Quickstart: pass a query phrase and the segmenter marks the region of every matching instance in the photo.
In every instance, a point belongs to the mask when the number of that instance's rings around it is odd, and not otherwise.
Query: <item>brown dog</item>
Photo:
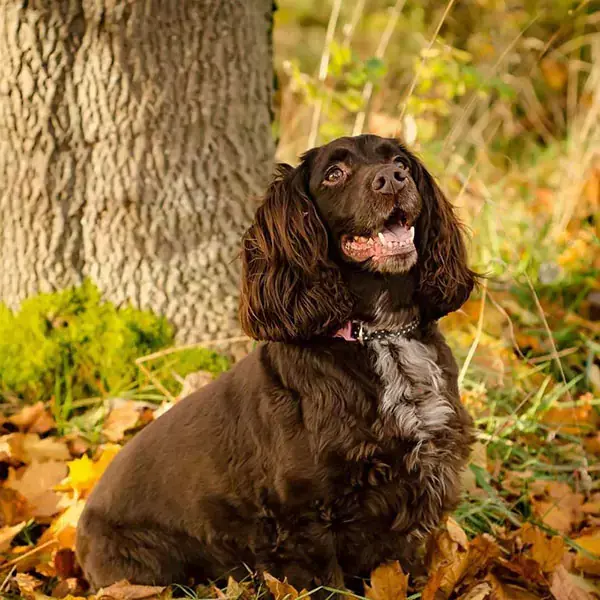
[[[297,169],[283,164],[243,241],[242,324],[248,335],[267,342],[213,383],[182,401],[126,445],[92,493],[79,524],[76,553],[87,577],[95,588],[123,579],[139,584],[164,584],[246,574],[248,568],[287,578],[299,589],[320,585],[349,586],[384,561],[397,559],[410,570],[425,538],[459,499],[459,478],[473,438],[472,422],[459,400],[456,363],[436,325],[436,320],[463,305],[473,287],[474,273],[468,268],[460,228],[451,206],[420,162],[397,141],[367,135],[339,140],[306,153]]]

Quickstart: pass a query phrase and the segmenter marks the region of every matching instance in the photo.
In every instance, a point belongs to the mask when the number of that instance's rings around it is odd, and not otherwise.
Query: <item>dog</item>
[[[246,576],[249,572],[268,572],[300,589],[321,586],[352,589],[379,564],[398,559],[405,570],[417,569],[424,542],[460,497],[460,477],[473,441],[473,422],[459,399],[456,363],[436,321],[465,303],[478,277],[468,266],[462,230],[451,205],[422,163],[401,142],[372,135],[341,138],[304,154],[297,168],[282,164],[242,241],[241,325],[250,337],[265,342],[215,381],[181,401],[128,442],[91,493],[77,528],[77,558],[93,589],[126,579],[135,584],[160,584]]]

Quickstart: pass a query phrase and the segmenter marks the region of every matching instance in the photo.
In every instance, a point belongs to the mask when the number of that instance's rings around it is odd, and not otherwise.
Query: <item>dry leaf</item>
[[[472,588],[465,594],[461,596],[458,600],[484,600],[489,597],[492,592],[492,585],[487,582],[483,582],[476,585]]]
[[[574,493],[568,484],[564,482],[552,482],[538,482],[536,486],[531,486],[539,493],[542,489],[551,499],[547,501],[545,500],[541,501],[535,500],[532,502],[536,515],[548,526],[562,533],[568,534],[574,526],[581,522],[583,515],[581,508],[584,502],[584,496],[580,493]]]
[[[0,553],[6,552],[10,547],[13,540],[20,532],[25,526],[26,522],[24,521],[13,526],[4,527],[0,529]]]
[[[40,401],[35,404],[30,406],[26,406],[18,413],[9,418],[9,421],[15,425],[20,429],[32,433],[37,433],[42,434],[46,433],[55,427],[55,422],[48,410],[46,410],[43,403]]]
[[[595,558],[579,552],[578,553],[575,559],[575,567],[580,570],[590,575],[600,576],[600,531],[597,531],[593,534],[582,536],[574,540],[576,544],[595,556]]]
[[[469,563],[469,553],[464,549],[469,546],[464,532],[457,523],[449,518],[446,529],[439,532],[433,537],[430,551],[429,572],[434,574],[428,581],[423,591],[423,600],[433,600],[439,588],[448,598],[465,573]]]
[[[394,561],[380,566],[372,572],[370,580],[371,584],[370,586],[365,583],[365,596],[370,600],[406,600],[407,596],[408,580],[408,576],[404,574],[398,561]]]
[[[135,427],[139,418],[139,412],[135,402],[129,401],[124,404],[112,410],[109,414],[104,423],[103,432],[106,438],[112,442],[117,442],[123,440],[126,431]]]
[[[462,549],[467,550],[469,545],[468,539],[465,532],[455,520],[450,517],[448,517],[446,521],[446,526],[449,535],[452,540],[458,543],[458,544]]]
[[[296,600],[300,594],[306,593],[306,591],[298,592],[293,586],[288,583],[287,578],[282,582],[268,573],[264,572],[264,578],[269,590],[276,600]]]
[[[67,468],[65,463],[56,461],[50,461],[42,463],[35,462],[21,470],[19,478],[14,470],[10,470],[5,486],[17,491],[26,499],[29,506],[29,512],[32,517],[50,517],[59,511],[58,504],[60,497],[52,488],[58,484],[67,474]]]
[[[500,548],[494,539],[488,534],[483,534],[476,537],[470,542],[468,556],[468,567],[465,574],[468,577],[475,577],[478,572],[486,570],[501,554]]]
[[[560,565],[553,574],[551,579],[550,588],[555,600],[592,600],[591,595],[576,584],[576,580],[571,575],[565,568],[564,566]]]
[[[13,463],[23,463],[28,464],[34,461],[42,462],[49,460],[54,460],[65,461],[70,459],[70,454],[64,441],[51,437],[40,439],[39,435],[35,433],[13,433],[0,437],[0,461],[5,461]]]
[[[15,490],[5,487],[0,487],[0,526],[8,526],[13,525],[28,518],[28,508],[26,500]]]
[[[14,576],[14,580],[22,596],[27,599],[32,599],[36,597],[35,590],[43,585],[42,581],[31,575],[24,573],[18,573]]]
[[[539,600],[540,597],[516,585],[507,583],[502,581],[492,574],[489,574],[486,579],[492,586],[494,594],[494,600]]]
[[[598,425],[599,421],[598,415],[591,403],[587,402],[574,407],[564,407],[559,404],[551,408],[542,415],[541,421],[565,433],[577,435],[584,433],[593,431],[594,427]]]
[[[529,546],[528,550],[531,556],[540,566],[543,572],[552,572],[561,562],[566,550],[565,545],[561,537],[557,536],[550,538],[538,528],[528,523],[527,522],[517,534],[519,538],[524,545]]]
[[[165,589],[165,586],[154,586],[132,585],[127,580],[123,580],[105,588],[100,589],[96,596],[97,600],[149,600],[159,598]]]
[[[78,598],[86,599],[81,597],[87,590],[87,588],[81,580],[74,577],[62,580],[53,590],[52,593],[52,598],[61,598],[64,600],[75,600]]]

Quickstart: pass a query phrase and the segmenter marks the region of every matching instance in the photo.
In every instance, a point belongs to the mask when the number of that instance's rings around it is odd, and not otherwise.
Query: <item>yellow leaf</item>
[[[600,531],[597,531],[593,534],[582,536],[574,540],[574,542],[596,557],[592,557],[579,552],[576,557],[575,562],[575,567],[590,575],[600,576]]]
[[[56,488],[64,491],[73,490],[82,496],[89,492],[103,474],[108,466],[121,448],[117,445],[110,444],[105,446],[99,459],[95,462],[90,459],[87,455],[69,462],[67,465],[69,472],[69,476]]]
[[[305,593],[305,590],[299,593],[293,586],[288,583],[287,578],[282,582],[268,573],[264,572],[264,578],[269,590],[276,600],[297,600],[298,596]]]
[[[406,600],[407,596],[408,582],[408,576],[404,574],[398,560],[378,567],[371,573],[371,586],[365,585],[365,596],[370,600]]]

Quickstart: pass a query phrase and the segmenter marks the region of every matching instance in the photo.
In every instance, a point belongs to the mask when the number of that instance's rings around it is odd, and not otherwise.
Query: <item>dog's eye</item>
[[[326,173],[325,180],[330,183],[335,183],[339,182],[344,177],[344,173],[340,167],[334,167]]]
[[[393,160],[394,164],[395,164],[399,167],[404,170],[409,170],[409,167],[405,161],[401,156],[395,156]]]

